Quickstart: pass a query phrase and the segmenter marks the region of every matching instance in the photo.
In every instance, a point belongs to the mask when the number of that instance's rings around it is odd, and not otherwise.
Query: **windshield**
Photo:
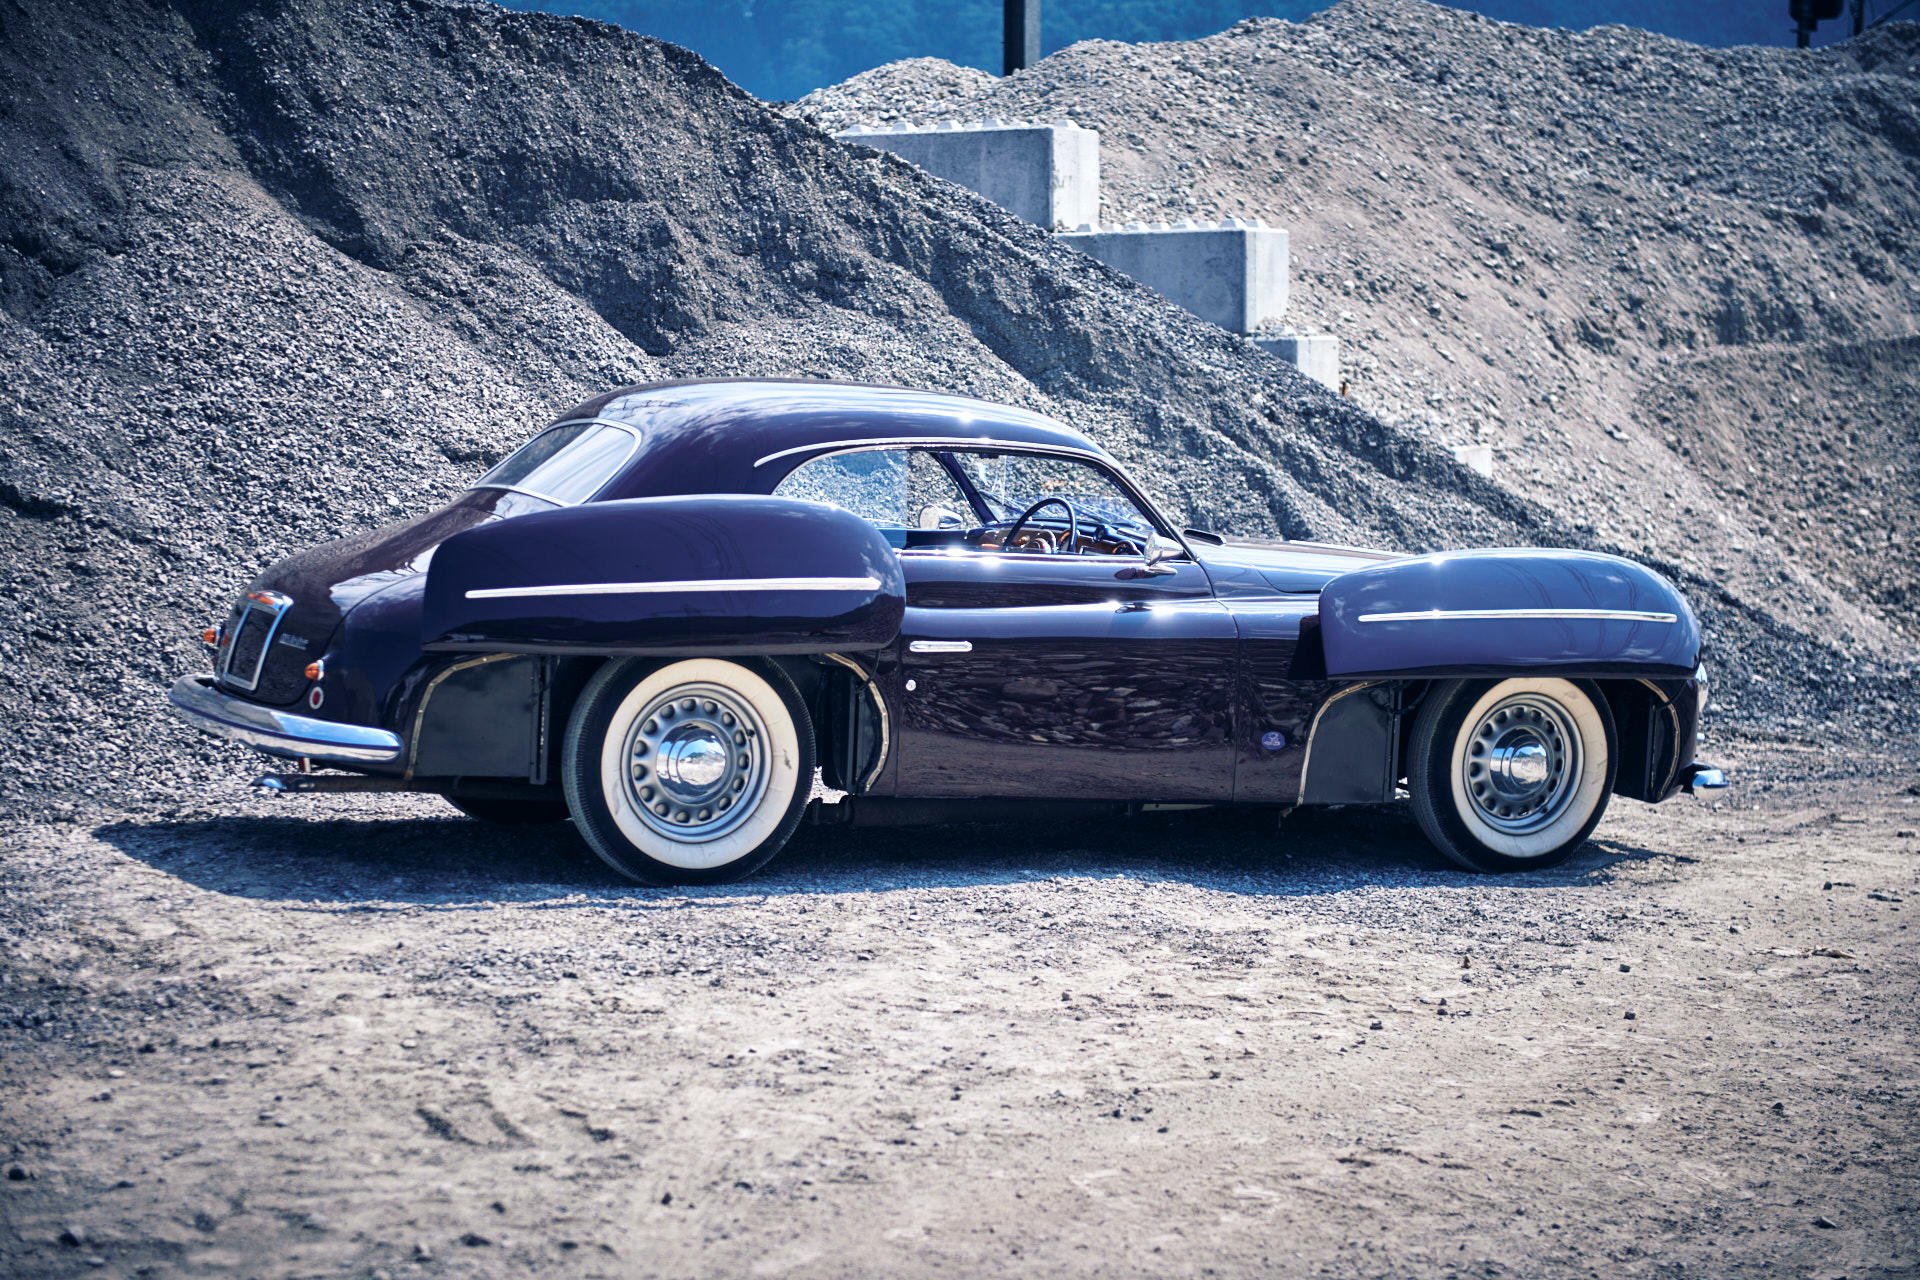
[[[505,488],[533,494],[563,505],[573,505],[587,500],[618,473],[639,445],[639,435],[629,428],[598,422],[575,422],[555,426],[535,438],[482,477],[473,488]]]

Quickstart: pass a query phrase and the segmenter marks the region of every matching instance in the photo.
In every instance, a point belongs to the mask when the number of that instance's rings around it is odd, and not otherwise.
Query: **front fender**
[[[1689,677],[1700,662],[1700,631],[1684,599],[1662,576],[1630,560],[1588,551],[1490,550],[1415,557],[1370,567],[1332,579],[1320,592],[1320,630],[1328,674],[1334,677],[1488,675],[1522,670],[1537,674]]]
[[[709,495],[595,503],[526,515],[457,534],[437,548],[427,576],[422,611],[422,644],[430,651],[568,654],[801,653],[879,649],[894,640],[904,611],[904,583],[896,556],[876,528],[846,511],[824,504],[758,496]]]

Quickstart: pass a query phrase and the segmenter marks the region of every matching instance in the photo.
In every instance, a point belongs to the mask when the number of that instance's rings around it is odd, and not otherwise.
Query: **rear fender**
[[[1374,566],[1334,578],[1321,591],[1319,617],[1327,672],[1330,677],[1532,674],[1688,677],[1700,662],[1700,631],[1690,609],[1672,585],[1655,572],[1624,558],[1579,551],[1495,550],[1421,556]]]
[[[438,547],[429,566],[422,610],[422,643],[428,651],[563,654],[795,654],[883,648],[896,636],[904,608],[904,585],[897,559],[882,535],[865,520],[825,504],[755,496],[711,495],[595,503],[525,515],[459,533]]]

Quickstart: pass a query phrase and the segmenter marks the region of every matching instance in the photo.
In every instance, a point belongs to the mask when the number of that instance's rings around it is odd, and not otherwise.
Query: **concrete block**
[[[1254,339],[1255,344],[1272,354],[1294,365],[1300,372],[1337,393],[1341,384],[1338,340],[1333,334],[1301,332],[1261,336]]]
[[[1492,447],[1484,444],[1456,445],[1453,450],[1455,460],[1484,477],[1491,477],[1494,472],[1494,461]]]
[[[1338,338],[1326,333],[1285,332],[1253,338],[1255,345],[1292,364],[1302,373],[1337,393],[1341,382]]]
[[[835,135],[842,140],[894,153],[928,172],[968,188],[1029,221],[1051,231],[1097,220],[1100,196],[1099,133],[1064,122],[1047,123],[991,120],[958,125],[948,120],[935,128],[853,129]]]
[[[1118,228],[1083,227],[1059,238],[1153,289],[1199,317],[1234,332],[1247,333],[1279,322],[1288,304],[1288,233],[1250,220],[1231,220],[1219,223],[1131,224]]]

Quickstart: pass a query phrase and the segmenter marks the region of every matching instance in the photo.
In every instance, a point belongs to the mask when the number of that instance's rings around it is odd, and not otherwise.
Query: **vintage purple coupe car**
[[[766,864],[809,812],[816,774],[844,799],[812,801],[815,819],[866,825],[1218,804],[1276,807],[1393,801],[1404,786],[1420,826],[1444,855],[1473,871],[1519,870],[1553,865],[1587,839],[1614,793],[1651,803],[1725,778],[1693,758],[1706,689],[1697,622],[1669,582],[1631,561],[1582,551],[1507,550],[1407,556],[1296,542],[1255,542],[1174,526],[1106,453],[1076,432],[1026,410],[915,390],[794,381],[705,381],[627,388],[579,405],[438,512],[286,558],[249,585],[222,626],[207,631],[215,672],[178,681],[171,702],[189,723],[302,765],[262,782],[281,789],[434,791],[473,817],[508,822],[567,820],[617,872],[650,883],[731,881]]]

